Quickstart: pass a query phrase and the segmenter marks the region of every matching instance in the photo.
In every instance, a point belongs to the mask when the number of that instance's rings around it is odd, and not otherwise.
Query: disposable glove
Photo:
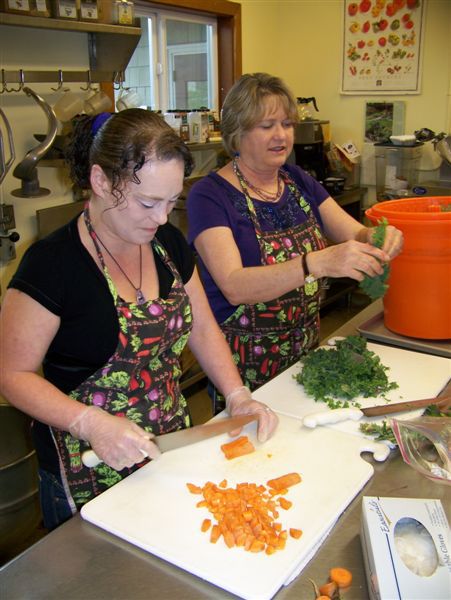
[[[144,456],[155,458],[160,455],[159,449],[151,440],[154,436],[125,417],[114,416],[95,406],[88,406],[69,426],[69,431],[73,437],[87,441],[100,459],[114,469],[119,471],[126,467],[130,467],[142,461]]]
[[[266,405],[252,398],[250,390],[246,386],[242,386],[233,390],[225,397],[226,405],[226,409],[231,416],[246,414],[258,414],[258,422],[257,437],[260,442],[265,442],[275,432],[279,420],[276,414]],[[231,432],[232,435],[238,435],[240,430]]]

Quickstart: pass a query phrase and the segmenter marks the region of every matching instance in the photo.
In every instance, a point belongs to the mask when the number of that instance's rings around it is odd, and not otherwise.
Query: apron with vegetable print
[[[118,417],[128,418],[146,430],[157,435],[191,426],[186,400],[180,392],[179,383],[181,371],[179,358],[188,338],[192,325],[191,307],[180,276],[165,250],[155,238],[151,245],[175,278],[167,299],[158,298],[141,304],[124,302],[119,296],[107,270],[86,209],[85,220],[91,236],[94,241],[99,259],[117,310],[120,329],[117,348],[107,363],[68,395],[87,405],[95,405]],[[117,471],[103,463],[93,468],[88,468],[82,463],[81,454],[90,447],[88,443],[72,437],[68,432],[52,429],[59,453],[63,481],[73,511],[135,471],[140,465]]]
[[[292,290],[280,297],[268,302],[253,304],[241,304],[220,326],[230,346],[235,361],[245,384],[253,391],[296,362],[302,354],[318,344],[319,336],[319,316],[320,286],[316,282]],[[288,174],[281,169],[280,174],[306,216],[305,222],[281,231],[262,232],[253,202],[250,197],[245,183],[237,172],[260,248],[262,265],[270,265],[287,261],[303,253],[324,248],[326,243],[312,209]],[[215,411],[225,406],[216,404]],[[216,403],[221,402],[221,398],[217,396]]]

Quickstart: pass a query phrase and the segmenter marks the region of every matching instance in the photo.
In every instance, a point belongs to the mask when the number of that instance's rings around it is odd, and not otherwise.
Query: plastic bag
[[[450,457],[451,443],[451,419],[447,417],[420,417],[412,420],[403,420],[391,419],[390,422],[404,461],[423,475],[439,483],[451,484],[451,461]]]

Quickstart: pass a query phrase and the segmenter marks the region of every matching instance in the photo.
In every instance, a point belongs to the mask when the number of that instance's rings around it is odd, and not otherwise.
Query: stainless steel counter
[[[234,596],[198,578],[123,541],[84,521],[77,515],[0,570],[0,596],[8,600],[28,599],[103,600],[134,600],[158,598],[191,600],[233,598]],[[351,570],[354,578],[352,586],[345,596],[346,600],[366,600],[368,596],[359,536],[362,495],[372,496],[440,498],[450,519],[450,515],[445,496],[449,499],[449,487],[433,483],[404,464],[398,451],[394,451],[385,463],[376,463],[370,454],[364,458],[374,465],[375,474],[341,516],[331,533],[312,560],[294,582],[277,593],[277,600],[293,599],[306,600],[313,598],[313,589],[309,579],[324,583],[332,566],[344,566]],[[348,335],[355,332],[356,327],[382,310],[379,300],[368,307],[332,335]]]

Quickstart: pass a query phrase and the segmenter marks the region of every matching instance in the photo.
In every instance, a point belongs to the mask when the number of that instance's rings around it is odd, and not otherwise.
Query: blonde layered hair
[[[236,155],[239,151],[241,138],[244,133],[250,130],[263,119],[268,107],[267,100],[272,99],[281,105],[286,112],[288,118],[294,123],[298,122],[297,104],[292,92],[280,78],[266,73],[253,73],[243,75],[231,88],[225,99],[221,114],[221,129],[223,144],[227,152],[232,156]]]

